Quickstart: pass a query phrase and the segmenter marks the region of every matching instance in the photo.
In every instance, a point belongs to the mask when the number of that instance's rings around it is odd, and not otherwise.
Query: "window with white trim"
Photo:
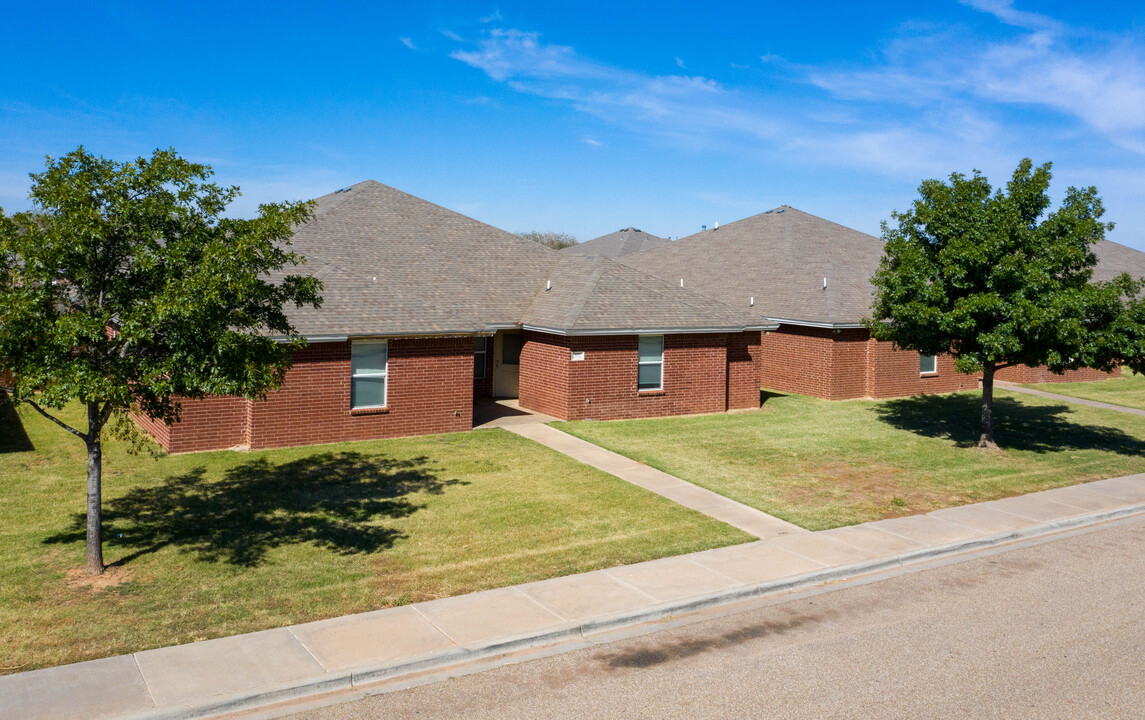
[[[920,374],[924,375],[937,373],[937,355],[920,355]]]
[[[474,356],[475,360],[474,367],[474,379],[482,379],[486,377],[487,345],[487,337],[477,337],[475,340],[475,347]]]
[[[387,398],[388,344],[386,340],[353,341],[351,352],[351,409],[385,407]]]
[[[638,390],[642,391],[653,390],[661,390],[663,386],[663,335],[641,335],[638,341]]]

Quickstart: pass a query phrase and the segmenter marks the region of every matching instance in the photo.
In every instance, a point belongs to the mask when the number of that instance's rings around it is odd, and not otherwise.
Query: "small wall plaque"
[[[585,361],[585,351],[571,351],[571,361]]]

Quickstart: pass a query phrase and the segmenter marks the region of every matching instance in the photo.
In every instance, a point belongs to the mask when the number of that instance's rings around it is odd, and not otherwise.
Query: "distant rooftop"
[[[629,227],[564,249],[561,251],[567,254],[576,254],[597,255],[609,258],[618,258],[636,253],[671,242],[666,238],[659,237],[633,227]]]

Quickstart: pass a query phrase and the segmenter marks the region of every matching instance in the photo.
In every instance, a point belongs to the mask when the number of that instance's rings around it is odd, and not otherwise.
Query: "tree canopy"
[[[575,237],[569,233],[555,232],[530,231],[517,233],[519,237],[536,242],[551,248],[558,250],[576,245],[577,241]]]
[[[114,413],[137,411],[170,424],[179,418],[179,399],[219,395],[260,396],[281,382],[292,354],[303,342],[289,323],[284,305],[320,305],[320,283],[311,277],[280,272],[301,259],[287,249],[293,227],[309,219],[312,205],[304,202],[261,205],[257,219],[230,219],[221,215],[240,190],[211,183],[212,169],[180,158],[174,150],[158,150],[150,157],[122,163],[94,156],[81,147],[59,159],[48,158],[45,172],[31,175],[33,210],[7,215],[0,209],[0,366],[14,375],[8,392],[16,403],[27,403],[87,444],[89,458],[88,571],[102,571],[98,505],[102,432]],[[88,428],[72,428],[48,412],[75,400],[87,405]]]
[[[994,190],[978,170],[970,178],[954,172],[948,181],[924,180],[910,211],[891,214],[895,224],[883,223],[884,256],[872,280],[875,289],[871,320],[866,323],[874,337],[926,355],[949,353],[962,373],[983,373],[983,396],[980,447],[994,447],[992,395],[995,372],[1014,365],[1045,366],[1057,373],[1083,366],[1109,370],[1119,363],[1139,367],[1145,347],[1145,314],[1140,297],[1141,283],[1124,274],[1105,284],[1092,279],[1097,260],[1092,248],[1113,225],[1100,220],[1105,212],[1095,187],[1068,189],[1059,208],[1049,211],[1050,162],[1035,168],[1029,159],[1022,159],[1005,189]]]

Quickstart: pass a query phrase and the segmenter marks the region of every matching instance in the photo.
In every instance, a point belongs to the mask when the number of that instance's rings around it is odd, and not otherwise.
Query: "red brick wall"
[[[298,353],[282,387],[252,407],[251,448],[277,447],[427,434],[467,430],[472,428],[473,378],[473,337],[427,339],[395,338],[389,340],[387,376],[387,403],[385,411],[350,411],[350,343],[324,343],[313,345]]]
[[[569,362],[569,419],[612,419],[658,417],[673,415],[721,412],[726,409],[727,338],[724,334],[664,335],[663,389],[659,391],[637,391],[638,336],[568,337],[570,351],[585,351],[585,361]]]
[[[569,399],[570,351],[568,337],[523,330],[519,382],[519,402],[522,407],[565,420],[569,419]]]
[[[765,333],[761,339],[760,383],[762,387],[780,392],[801,394],[825,398],[831,397],[832,341],[830,331],[782,324],[778,330]]]
[[[920,375],[920,353],[895,349],[892,343],[870,339],[869,343],[870,371],[869,375],[868,396],[876,398],[883,398],[951,392],[978,386],[978,376],[959,373],[955,369],[953,356],[939,355],[936,360],[936,374]]]
[[[1023,365],[1019,365],[996,372],[995,379],[1019,383],[1051,383],[1089,381],[1106,379],[1121,376],[1121,368],[1117,368],[1108,373],[1090,368],[1084,368],[1067,371],[1061,375],[1056,375],[1044,367],[1031,367]]]
[[[727,358],[727,409],[756,409],[760,406],[761,332],[736,333],[728,335]]]
[[[387,408],[383,411],[350,411],[350,342],[314,344],[296,354],[280,390],[268,394],[267,400],[251,403],[240,398],[210,398],[198,401],[184,401],[181,421],[169,429],[148,419],[139,423],[171,452],[220,449],[249,444],[253,448],[280,447],[469,430],[472,426],[473,380],[473,341],[471,337],[426,339],[398,338],[389,340]]]
[[[764,388],[837,400],[868,397],[881,398],[954,391],[964,387],[977,387],[976,377],[955,373],[952,357],[942,356],[938,358],[936,375],[921,376],[919,372],[919,353],[895,350],[891,343],[872,340],[865,329],[847,329],[837,333],[832,330],[788,325],[781,325],[779,329],[764,335],[762,341],[761,383]]]
[[[244,447],[249,444],[250,401],[240,397],[227,396],[180,400],[180,421],[172,426],[137,414],[132,414],[135,421],[156,440],[159,445],[171,453]]]

